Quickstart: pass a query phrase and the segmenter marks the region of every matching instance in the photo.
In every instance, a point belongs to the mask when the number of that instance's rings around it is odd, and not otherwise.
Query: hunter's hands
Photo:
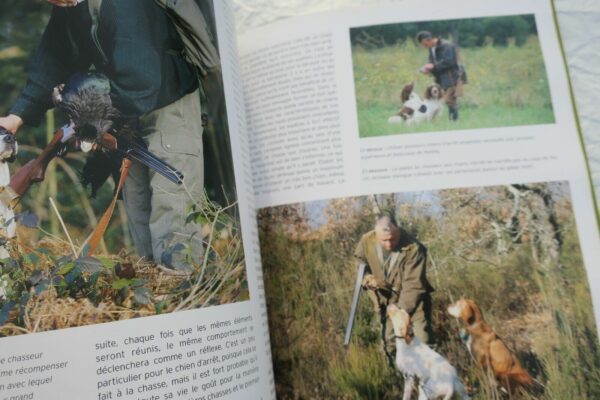
[[[362,283],[363,288],[367,289],[368,290],[375,290],[379,288],[380,286],[379,282],[375,277],[374,275],[370,274],[364,276]]]
[[[430,63],[427,63],[421,67],[419,71],[423,74],[430,74],[432,71],[434,67],[434,64]]]
[[[9,115],[4,117],[0,117],[0,126],[4,128],[8,131],[14,135],[23,124],[23,121],[19,116],[12,114]]]

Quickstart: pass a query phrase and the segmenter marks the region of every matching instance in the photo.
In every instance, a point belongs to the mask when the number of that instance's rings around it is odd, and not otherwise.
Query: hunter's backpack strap
[[[105,54],[100,44],[97,33],[99,24],[99,20],[100,12],[102,4],[102,0],[88,0],[88,4],[90,16],[92,21],[91,32],[91,36],[94,43],[97,49],[103,60],[103,64],[108,64],[108,59]]]

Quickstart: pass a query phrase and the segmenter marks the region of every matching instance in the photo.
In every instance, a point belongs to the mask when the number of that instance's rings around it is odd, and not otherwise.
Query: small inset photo
[[[555,122],[547,75],[534,15],[509,16],[402,23],[356,27],[349,30],[350,34],[359,134],[360,138],[397,134],[544,124],[550,124]]]

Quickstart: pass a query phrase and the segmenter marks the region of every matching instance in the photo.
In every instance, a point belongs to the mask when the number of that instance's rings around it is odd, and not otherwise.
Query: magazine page
[[[232,10],[228,2],[165,2],[131,1],[58,1],[3,2],[0,71],[2,78],[1,119],[2,232],[0,278],[0,400],[117,399],[154,400],[274,398],[268,329],[256,237],[256,223]],[[189,37],[198,39],[198,47],[188,44]]]
[[[595,264],[600,250],[597,219],[551,3],[544,1],[406,1],[291,19],[245,33],[240,42],[262,258],[278,398],[398,398],[414,388],[429,398],[546,398],[594,398],[598,396],[598,269]]]

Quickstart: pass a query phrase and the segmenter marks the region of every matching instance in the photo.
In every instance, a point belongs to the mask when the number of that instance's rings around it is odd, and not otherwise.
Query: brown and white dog
[[[0,126],[0,190],[3,190],[10,182],[10,173],[8,163],[15,160],[18,150],[18,145],[15,137]],[[14,213],[9,204],[5,204],[0,200],[0,241],[4,243],[9,239],[14,238],[16,234],[16,224],[14,220]],[[9,253],[4,244],[0,245],[0,260],[4,259],[9,257]]]
[[[395,362],[398,369],[405,377],[404,399],[410,399],[412,394],[412,380],[417,377],[419,386],[419,399],[442,399],[446,400],[455,399],[468,399],[465,389],[458,377],[455,368],[443,357],[412,334],[410,316],[406,311],[393,304],[387,307],[387,313],[392,323],[396,339],[396,357]]]
[[[405,123],[409,125],[416,124],[426,121],[431,121],[437,117],[442,111],[443,101],[444,95],[443,90],[440,85],[435,84],[427,87],[424,94],[424,99],[421,99],[414,91],[414,82],[404,86],[401,93],[402,107],[396,114],[388,119],[388,123]]]
[[[472,299],[462,299],[447,307],[447,310],[450,315],[462,321],[466,326],[466,330],[469,335],[466,344],[469,351],[478,364],[486,370],[491,369],[496,379],[510,392],[521,386],[530,388],[533,384],[533,380],[529,374],[521,365],[516,356],[497,335],[485,321],[479,308]]]

